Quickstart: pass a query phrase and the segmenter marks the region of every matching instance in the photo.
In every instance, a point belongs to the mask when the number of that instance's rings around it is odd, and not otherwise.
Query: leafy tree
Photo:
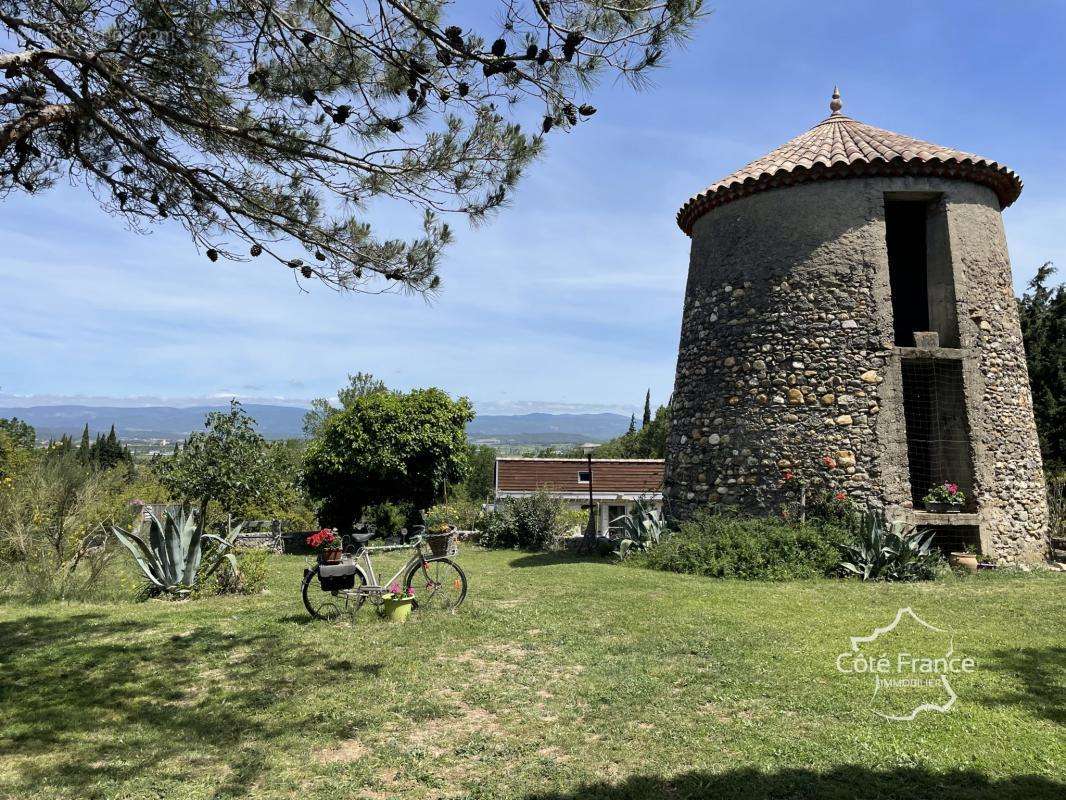
[[[225,512],[236,514],[248,502],[267,501],[278,493],[277,471],[271,465],[266,441],[255,429],[256,423],[237,400],[231,400],[229,412],[209,412],[205,418],[206,431],[192,433],[175,455],[154,461],[153,466],[161,483],[173,497],[199,503],[201,525],[206,527],[209,502],[216,501]]]
[[[13,446],[28,450],[33,450],[36,444],[36,431],[32,426],[16,417],[8,419],[4,418],[0,418],[0,431],[5,433],[9,436]]]
[[[369,373],[358,372],[354,375],[348,374],[348,385],[337,392],[337,399],[341,406],[339,410],[326,398],[318,398],[311,401],[311,410],[305,414],[303,424],[304,434],[311,438],[316,436],[325,420],[334,413],[351,407],[357,399],[375,393],[388,391],[386,385]]]
[[[1052,469],[1066,469],[1066,288],[1062,285],[1052,288],[1046,284],[1055,270],[1050,261],[1038,269],[1026,292],[1018,301],[1022,332],[1026,348],[1027,366],[1032,389],[1035,416],[1045,465]]]
[[[665,447],[669,424],[669,406],[660,406],[651,420],[638,430],[632,421],[628,432],[597,447],[593,452],[594,458],[663,458],[665,454]]]
[[[310,530],[316,523],[315,513],[302,485],[302,467],[306,441],[298,439],[293,439],[266,443],[267,468],[271,476],[266,483],[270,491],[249,495],[234,511],[235,515],[244,520],[279,520],[285,530]]]
[[[468,448],[467,459],[469,468],[463,485],[467,496],[470,500],[477,502],[486,502],[494,497],[495,487],[495,473],[496,451],[489,446],[470,444]]]
[[[377,392],[359,397],[346,409],[331,415],[308,447],[305,463],[304,481],[310,495],[322,503],[319,516],[322,523],[349,528],[369,505],[387,502],[409,502],[419,509],[431,507],[446,483],[458,483],[464,478],[467,468],[466,425],[474,416],[467,398],[453,400],[440,389],[416,389],[408,393]]]
[[[701,13],[700,0],[504,0],[471,30],[449,23],[447,0],[387,0],[365,4],[334,0],[251,3],[238,0],[2,0],[0,15],[0,192],[39,193],[62,176],[87,188],[105,208],[138,230],[167,217],[179,222],[211,260],[262,255],[340,289],[377,291],[397,287],[424,293],[438,289],[436,266],[452,233],[434,214],[452,210],[476,220],[503,204],[525,168],[543,151],[541,133],[530,135],[517,123],[525,103],[544,111],[540,131],[569,128],[596,111],[584,99],[598,78],[612,74],[640,83],[670,48],[685,38]],[[379,196],[404,202],[424,212],[423,232],[410,240],[380,240],[370,230],[364,209]]]

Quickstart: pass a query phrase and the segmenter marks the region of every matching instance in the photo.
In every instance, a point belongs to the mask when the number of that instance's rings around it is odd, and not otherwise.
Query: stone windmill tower
[[[958,548],[971,543],[1003,563],[1045,559],[1048,517],[1044,481],[1001,212],[1021,194],[1021,179],[1002,164],[863,124],[842,114],[840,94],[834,91],[830,116],[803,134],[691,198],[678,212],[678,224],[692,240],[666,462],[665,497],[671,517],[681,520],[703,506],[721,504],[768,510],[796,499],[800,483],[885,509],[887,516],[935,527],[940,546]],[[945,482],[958,484],[968,500],[958,513],[932,513],[922,501],[930,488]]]

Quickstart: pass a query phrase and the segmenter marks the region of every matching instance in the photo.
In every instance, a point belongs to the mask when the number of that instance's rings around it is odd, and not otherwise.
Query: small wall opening
[[[932,545],[945,554],[953,552],[965,552],[969,547],[980,554],[980,541],[979,530],[977,526],[935,526],[931,528],[934,531]],[[926,531],[930,528],[923,527]]]
[[[915,331],[934,331],[938,333],[941,347],[959,347],[954,284],[945,205],[938,195],[890,193],[885,195],[886,240],[889,263],[895,345],[906,347],[915,346]]]
[[[906,428],[908,462],[912,499],[916,508],[923,508],[923,497],[935,486],[945,483],[955,483],[965,494],[967,500],[961,510],[972,511],[976,508],[973,492],[973,466],[970,436],[966,411],[961,360],[904,358],[901,362],[904,413]]]

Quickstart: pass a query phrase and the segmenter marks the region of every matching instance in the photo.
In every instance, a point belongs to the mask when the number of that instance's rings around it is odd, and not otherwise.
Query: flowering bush
[[[405,590],[400,586],[398,582],[393,582],[389,588],[389,592],[386,596],[386,599],[397,599],[414,596],[414,589],[409,587]]]
[[[340,536],[334,531],[330,529],[324,528],[319,531],[307,537],[305,541],[308,546],[316,550],[323,552],[334,550],[342,549],[342,541]]]
[[[961,506],[965,504],[966,500],[965,494],[961,491],[956,483],[944,483],[931,489],[923,498],[923,503],[942,503],[953,506]]]

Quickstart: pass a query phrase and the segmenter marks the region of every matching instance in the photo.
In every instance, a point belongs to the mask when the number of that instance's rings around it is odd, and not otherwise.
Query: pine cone
[[[457,87],[459,96],[464,98],[469,92],[470,86],[465,82],[460,82]]]
[[[342,105],[337,107],[332,115],[333,121],[338,124],[344,124],[350,116],[351,108],[347,105]]]
[[[250,254],[254,257],[258,257],[262,252],[262,247],[257,243],[252,245],[250,249]]]
[[[315,254],[315,258],[319,261],[324,261],[326,260],[326,256],[320,251],[316,251]]]
[[[312,105],[316,99],[316,95],[314,91],[307,89],[302,92],[301,97],[308,106]]]
[[[310,279],[314,273],[311,267],[305,265],[301,267],[301,273],[304,278]]]
[[[308,31],[303,33],[300,38],[302,42],[305,46],[310,46],[314,42],[316,38],[314,33]]]
[[[210,261],[217,262],[219,253],[214,249],[209,249],[205,252]]]
[[[527,47],[526,54],[526,59],[533,59],[537,57],[538,52],[538,48],[536,44],[531,44]]]
[[[545,133],[549,132],[554,124],[554,119],[550,116],[545,116],[542,123],[542,131]]]
[[[592,106],[587,104],[583,104],[578,108],[579,113],[584,116],[590,116],[596,113],[597,109]]]
[[[543,66],[551,59],[551,54],[549,50],[545,48],[540,51],[537,57],[537,61],[538,65]]]
[[[491,51],[494,56],[499,57],[503,56],[506,52],[507,44],[504,39],[498,39],[491,45]]]
[[[419,92],[413,88],[409,88],[407,92],[407,96],[409,100],[413,103],[417,101],[419,97]]]

